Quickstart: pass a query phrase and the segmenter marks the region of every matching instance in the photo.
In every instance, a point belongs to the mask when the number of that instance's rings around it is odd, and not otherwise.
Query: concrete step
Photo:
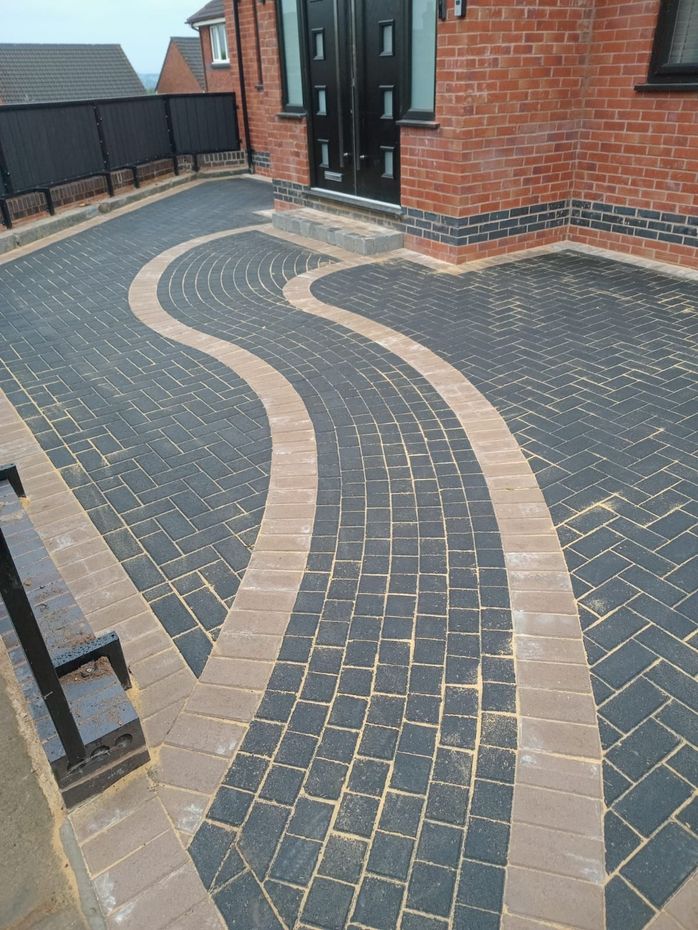
[[[402,248],[404,243],[402,233],[394,229],[345,217],[329,214],[322,211],[308,208],[274,211],[271,222],[275,228],[342,248],[349,251],[363,255],[374,255]]]

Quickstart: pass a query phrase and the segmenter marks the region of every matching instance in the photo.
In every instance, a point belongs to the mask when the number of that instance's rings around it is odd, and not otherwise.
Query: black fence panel
[[[4,199],[20,194],[40,190],[164,158],[239,150],[240,143],[234,94],[162,95],[65,103],[0,106],[0,207],[7,226],[10,222]]]
[[[166,115],[166,102],[163,97],[149,96],[124,101],[116,100],[106,101],[97,105],[99,117],[101,121],[107,168],[111,170],[173,156]]]
[[[47,108],[0,108],[0,135],[9,189],[6,193],[40,189],[105,172],[92,104],[71,104]]]
[[[234,95],[225,94],[192,96],[171,95],[169,102],[175,146],[178,151],[194,154],[208,152],[237,151],[240,147]]]

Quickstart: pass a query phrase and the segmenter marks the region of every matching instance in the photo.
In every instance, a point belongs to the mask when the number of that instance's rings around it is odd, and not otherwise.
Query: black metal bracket
[[[38,188],[37,190],[44,195],[48,212],[51,216],[55,215],[55,205],[53,199],[51,188]]]
[[[0,466],[0,481],[4,480],[8,481],[19,498],[26,498],[26,494],[16,465],[12,464]]]
[[[12,229],[13,223],[10,211],[7,202],[6,198],[0,198],[0,215],[7,230]]]
[[[171,106],[171,101],[169,97],[164,97],[165,116],[170,147],[173,165],[173,171],[176,176],[179,175],[179,170],[178,153],[172,117]]]
[[[54,656],[54,664],[57,675],[61,677],[101,658],[106,658],[109,662],[113,671],[119,680],[124,690],[129,690],[131,686],[129,671],[118,635],[114,632],[109,632],[90,641],[70,648]]]

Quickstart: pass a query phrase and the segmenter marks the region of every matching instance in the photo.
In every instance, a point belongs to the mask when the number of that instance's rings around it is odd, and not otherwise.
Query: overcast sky
[[[169,36],[196,35],[184,21],[204,4],[206,0],[0,0],[0,42],[120,43],[136,70],[142,73],[159,72],[163,61]]]

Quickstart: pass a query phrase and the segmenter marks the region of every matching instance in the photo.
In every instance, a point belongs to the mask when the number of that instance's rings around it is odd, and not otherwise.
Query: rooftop
[[[170,42],[176,46],[203,90],[205,88],[205,82],[204,65],[201,50],[201,43],[198,35],[189,37],[171,37]]]
[[[119,44],[70,44],[0,43],[0,103],[13,104],[66,101],[135,96],[145,94],[145,88]]]
[[[211,0],[185,21],[191,25],[208,20],[224,17],[224,0]]]

